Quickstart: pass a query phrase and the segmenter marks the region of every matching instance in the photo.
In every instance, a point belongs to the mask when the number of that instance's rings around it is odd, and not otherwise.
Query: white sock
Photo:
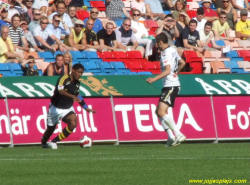
[[[175,139],[175,135],[174,137],[172,130],[170,129],[162,118],[160,118],[161,123],[168,136],[168,139]]]
[[[162,118],[162,119],[174,133],[176,136],[181,135],[183,134],[179,131],[180,130],[176,128],[176,125],[174,120],[167,114]]]

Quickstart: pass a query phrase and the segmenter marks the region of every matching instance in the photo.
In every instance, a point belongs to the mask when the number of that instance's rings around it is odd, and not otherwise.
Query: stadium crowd
[[[44,72],[47,76],[61,75],[69,73],[72,65],[72,56],[70,51],[92,51],[96,52],[113,51],[139,51],[146,60],[159,60],[158,55],[152,59],[152,55],[157,54],[157,47],[154,40],[155,36],[161,33],[165,33],[168,38],[168,43],[171,47],[175,48],[181,57],[184,57],[184,51],[194,51],[202,54],[206,51],[222,51],[225,45],[220,45],[216,41],[221,40],[233,45],[238,40],[243,40],[245,44],[245,49],[250,49],[250,3],[246,0],[204,0],[200,1],[168,0],[134,0],[130,1],[114,0],[99,1],[83,0],[6,0],[1,2],[0,14],[1,18],[0,23],[1,34],[0,41],[0,63],[19,63],[25,71],[24,75],[39,75],[33,69],[35,61],[34,52],[41,52],[48,51],[52,53],[62,53],[57,55],[54,63],[50,63]],[[85,12],[88,16],[82,16]],[[24,57],[23,53],[28,53]]]

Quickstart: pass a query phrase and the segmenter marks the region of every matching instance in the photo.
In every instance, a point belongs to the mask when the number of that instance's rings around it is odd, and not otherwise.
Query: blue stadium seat
[[[138,73],[134,72],[124,72],[125,75],[138,75]]]
[[[45,60],[43,61],[50,62],[55,62],[55,58],[51,52],[37,52],[39,57],[39,58],[43,58]]]
[[[166,14],[171,14],[171,12],[169,11],[164,11],[163,10],[164,14],[168,15]]]
[[[88,62],[88,59],[84,57],[82,53],[79,51],[69,51],[72,57],[73,61],[74,62],[78,62],[76,63],[83,62]]]
[[[244,70],[243,68],[239,68],[238,63],[235,61],[224,61],[225,66],[226,68],[230,68],[231,69],[231,73],[250,73],[245,71]]]
[[[101,75],[109,75],[109,73],[93,73],[94,76]]]
[[[55,59],[57,55],[60,54],[64,54],[65,52],[62,53],[61,51],[57,51],[54,53],[54,57]]]
[[[124,75],[124,73],[120,71],[116,72],[112,72],[108,74],[112,75]]]
[[[23,76],[21,74],[11,73],[5,73],[7,74],[2,74],[3,77],[10,77]]]
[[[233,50],[231,51],[230,51],[226,53],[225,52],[226,57],[234,58],[239,57],[237,51]]]
[[[117,27],[121,26],[124,20],[115,20],[115,22],[117,26]]]
[[[215,41],[217,45],[222,46],[226,46],[223,40],[219,40]]]
[[[97,68],[99,67],[95,64],[97,63],[91,62],[85,62],[83,63],[82,63],[85,69],[85,72],[97,73],[101,73],[102,72],[100,68]]]
[[[109,64],[111,63],[105,62],[100,62],[96,63],[99,68],[100,68],[102,72],[115,72],[115,68],[111,68],[113,67]]]
[[[144,72],[138,72],[138,75],[152,75],[152,73],[147,71],[142,71]]]
[[[123,62],[110,62],[110,64],[112,67],[113,68],[117,71],[115,72],[130,72],[130,69],[127,69],[124,64]]]
[[[10,72],[10,69],[8,69],[7,65],[3,63],[0,63],[0,74],[5,74]]]
[[[82,51],[83,58],[85,58],[89,61],[88,62],[92,61],[93,62],[102,62],[102,59],[98,57],[97,52],[93,51]]]
[[[23,75],[23,71],[20,65],[16,63],[6,63],[7,68],[10,69],[10,73],[14,73]]]

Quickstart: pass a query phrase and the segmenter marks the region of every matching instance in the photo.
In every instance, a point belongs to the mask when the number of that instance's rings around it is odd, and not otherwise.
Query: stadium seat
[[[100,76],[105,75],[109,75],[109,73],[93,73],[94,76],[97,76],[102,75]]]
[[[20,65],[21,64],[13,63],[6,63],[7,68],[10,70],[10,73],[14,73],[18,75],[18,74],[23,75],[23,71]]]
[[[194,17],[196,17],[196,11],[192,10],[189,10],[188,9],[187,14],[190,18],[191,19]]]
[[[90,63],[91,61],[94,62],[102,62],[102,59],[98,57],[97,52],[93,51],[82,51],[83,58],[89,59],[88,60]]]
[[[238,51],[230,51],[226,53],[225,52],[226,57],[234,58],[238,58],[239,56],[237,52]]]
[[[124,72],[125,75],[138,75],[138,73],[134,72]]]
[[[55,62],[55,59],[52,53],[50,52],[37,52],[39,57],[39,58],[43,58],[45,60],[43,61],[50,62]]]
[[[113,51],[112,54],[114,59],[118,60],[119,62],[119,59],[128,59],[129,58],[130,60],[130,57],[128,57],[127,53],[122,51]]]
[[[197,3],[199,2],[187,2],[187,5],[189,5],[189,8],[187,9],[195,11],[201,6]]]
[[[83,20],[89,17],[90,15],[88,11],[80,10],[79,9],[76,13],[76,17],[81,20]]]
[[[226,40],[224,41],[227,47],[229,44],[231,48],[231,50],[243,50],[243,46],[242,48],[237,41],[238,40],[230,41]]]
[[[143,67],[145,70],[146,71],[148,71],[152,73],[153,74],[160,74],[161,72],[160,66],[160,62],[159,61],[151,62],[150,62],[146,60],[144,61],[142,61],[140,62]]]
[[[131,61],[129,62],[124,62],[125,67],[130,69],[132,72],[136,72],[145,71],[142,67],[140,63],[139,62],[135,62]]]
[[[216,61],[216,58],[212,56],[211,52],[209,50],[205,50],[204,54],[203,61],[206,62]]]
[[[97,52],[97,56],[98,54],[99,58],[102,58],[102,60],[107,62],[112,61],[114,61],[114,58],[112,52],[106,51],[102,52]]]
[[[250,50],[237,50],[237,52],[239,56],[240,57],[244,57],[242,58],[246,61],[250,61]]]
[[[131,69],[127,69],[124,64],[125,63],[119,62],[110,62],[111,67],[115,69],[116,72],[129,72],[130,70]]]
[[[211,62],[210,62],[213,74],[214,73],[230,73],[230,69],[225,67],[224,63],[221,61],[213,61]]]
[[[140,51],[127,51],[126,54],[127,54],[127,58],[134,60],[137,59],[143,59],[143,58]]]
[[[84,57],[82,53],[79,51],[69,51],[72,57],[73,62],[78,62],[76,63],[84,62],[88,62],[88,58]]]
[[[138,72],[138,75],[152,75],[152,73],[147,71],[142,71],[144,72]]]
[[[230,68],[232,74],[233,73],[248,73],[250,72],[245,72],[243,68],[239,68],[239,67],[236,61],[224,61],[225,66],[226,68]]]
[[[101,70],[101,72],[107,72],[105,73],[114,72],[116,71],[115,68],[111,68],[113,67],[109,64],[111,63],[105,62],[99,62],[95,64],[99,67],[98,68],[102,69]]]
[[[148,31],[148,35],[151,36],[156,37],[156,33],[153,31]]]
[[[51,63],[47,62],[40,62],[36,63],[38,69],[42,71],[43,74],[47,68],[47,66]]]
[[[239,45],[239,46],[244,48],[244,50],[247,50],[248,49],[249,51],[250,47],[250,40],[237,40],[237,41]]]
[[[109,75],[124,75],[124,73],[120,71],[115,71],[117,72],[110,72]]]
[[[37,52],[23,52],[24,59],[28,59],[29,56],[32,56],[36,59],[40,57],[38,55]]]
[[[64,54],[64,52],[62,53],[61,51],[57,51],[54,53],[54,57],[55,59],[57,55],[60,54]]]
[[[23,76],[21,74],[11,73],[5,73],[1,75],[3,76],[1,77],[10,77]]]
[[[7,65],[4,63],[0,63],[0,74],[3,74],[10,73],[10,69],[8,69]]]
[[[83,63],[82,63],[85,69],[85,72],[97,73],[101,73],[102,72],[100,68],[99,69],[95,62],[85,62]]]
[[[96,8],[100,11],[106,11],[106,9],[105,5],[103,1],[89,1],[91,7],[95,7]]]
[[[229,57],[225,57],[225,55],[221,52],[223,51],[210,51],[210,52],[212,56],[213,57],[217,60],[215,61],[230,61],[230,58]]]
[[[195,51],[184,51],[183,54],[186,59],[186,63],[189,63],[197,61],[198,62],[203,61],[201,57],[199,57]]]
[[[115,20],[115,22],[117,26],[117,27],[121,26],[124,20]]]
[[[244,69],[244,71],[249,72],[250,72],[250,62],[248,61],[239,61],[237,62],[239,67]]]
[[[145,20],[144,23],[145,27],[149,29],[151,31],[155,32],[158,28],[159,27],[157,23],[158,22],[156,22],[153,20]]]
[[[131,5],[130,1],[123,1],[125,6],[125,8],[127,11],[131,11]]]
[[[203,73],[206,74],[210,74],[211,72],[211,67],[210,62],[204,62]]]
[[[215,43],[219,46],[226,46],[225,42],[222,40],[216,40]]]

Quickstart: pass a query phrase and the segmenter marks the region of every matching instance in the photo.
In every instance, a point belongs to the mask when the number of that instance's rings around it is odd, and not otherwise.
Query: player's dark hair
[[[64,58],[63,54],[57,54],[56,57],[56,61],[58,57],[63,57]]]
[[[169,43],[168,42],[168,38],[166,34],[164,33],[160,33],[160,34],[156,36],[156,43],[159,43],[161,41],[165,44]]]
[[[83,69],[84,71],[84,66],[81,64],[79,63],[77,63],[73,65],[72,69],[76,70],[79,69]]]

